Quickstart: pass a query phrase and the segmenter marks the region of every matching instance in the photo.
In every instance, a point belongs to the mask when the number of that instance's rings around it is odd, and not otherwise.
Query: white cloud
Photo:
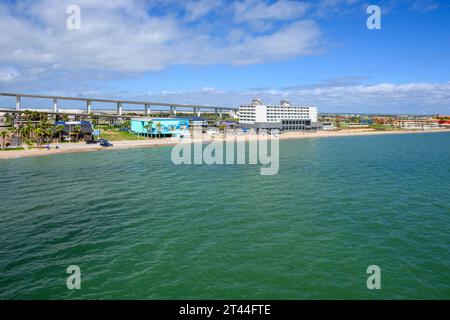
[[[57,95],[95,97],[99,98],[103,97],[143,101],[153,101],[208,105],[234,107],[250,102],[254,98],[260,98],[266,103],[277,104],[281,100],[290,100],[293,104],[317,106],[320,112],[378,113],[399,113],[450,114],[450,82],[438,83],[424,83],[414,82],[397,84],[393,83],[361,84],[349,82],[343,85],[331,83],[284,88],[270,88],[235,90],[226,90],[212,86],[206,86],[193,91],[177,90],[167,90],[138,93],[133,93],[105,87],[98,89],[87,86],[78,87],[74,89],[66,86],[60,87],[50,86],[45,93]],[[3,105],[13,107],[14,101],[0,99]],[[42,105],[48,107],[51,102],[43,100]]]
[[[320,36],[320,30],[317,24],[311,21],[299,21],[279,30],[280,31],[267,35],[262,35],[254,37],[249,37],[232,47],[228,48],[225,53],[232,60],[234,64],[238,65],[260,63],[267,61],[278,61],[296,56],[300,53],[305,54],[312,54],[318,47]]]
[[[183,3],[186,13],[186,17],[187,21],[194,21],[201,18],[222,6],[221,2],[217,0],[195,0],[197,1],[190,0]]]
[[[322,85],[292,88],[262,89],[253,89],[237,91],[228,91],[211,88],[207,90],[170,92],[163,95],[156,93],[150,93],[141,97],[151,100],[178,101],[193,103],[235,107],[248,102],[257,97],[262,99],[266,103],[278,104],[281,99],[287,99],[296,104],[319,106],[319,111],[328,112],[336,112],[375,113],[379,112],[392,113],[406,113],[411,112],[411,107],[419,113],[433,113],[450,114],[450,82],[446,83],[405,83],[401,84],[385,83],[366,85],[356,84],[342,86],[338,85],[320,86]]]
[[[234,2],[234,16],[235,20],[240,21],[263,20],[290,20],[297,19],[303,16],[310,7],[310,4],[303,2],[287,0],[282,0],[269,4],[261,1],[253,0],[246,0],[242,2]]]
[[[0,64],[18,64],[24,69],[39,66],[51,69],[73,71],[90,70],[124,72],[143,72],[162,69],[175,64],[205,65],[221,63],[236,65],[277,61],[314,52],[321,36],[319,26],[311,21],[297,21],[272,29],[263,35],[255,35],[247,29],[228,24],[219,31],[217,21],[206,20],[194,25],[185,22],[169,10],[163,14],[156,14],[159,3],[140,1],[117,1],[81,0],[77,1],[81,9],[81,30],[67,30],[66,25],[66,7],[72,1],[39,0],[31,2],[22,3],[13,8],[4,4],[0,6]],[[188,20],[199,19],[219,5],[220,2],[189,2],[185,4]],[[291,3],[281,1],[279,5],[273,5],[277,13],[271,15],[276,19]],[[235,38],[236,32],[241,34]]]
[[[0,68],[0,82],[8,82],[12,81],[21,75],[19,73],[16,69],[8,67],[7,67],[5,68]]]

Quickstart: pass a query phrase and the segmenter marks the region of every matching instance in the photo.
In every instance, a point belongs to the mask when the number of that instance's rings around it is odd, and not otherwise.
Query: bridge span
[[[58,107],[58,102],[62,100],[73,101],[81,101],[86,103],[85,112],[78,114],[81,115],[88,115],[94,112],[93,104],[96,102],[99,103],[110,103],[116,105],[115,112],[115,116],[122,116],[123,112],[123,105],[137,105],[142,106],[145,115],[150,115],[152,106],[167,108],[166,111],[169,111],[171,115],[176,116],[177,109],[182,109],[187,111],[191,111],[198,116],[200,116],[201,111],[211,112],[211,111],[222,116],[222,112],[238,111],[236,108],[200,105],[192,104],[164,103],[160,102],[140,101],[105,99],[78,97],[57,96],[28,94],[18,93],[0,93],[0,96],[15,97],[15,109],[4,109],[1,111],[14,111],[18,112],[22,110],[30,110],[32,109],[22,107],[21,100],[23,98],[42,99],[51,100],[52,104],[51,113],[56,114],[64,113],[63,110]],[[133,112],[137,110],[129,110]],[[159,110],[163,112],[165,110]]]

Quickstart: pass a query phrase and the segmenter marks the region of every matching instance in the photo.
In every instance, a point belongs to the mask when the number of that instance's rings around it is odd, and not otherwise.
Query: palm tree
[[[223,131],[224,133],[224,137],[226,137],[226,128],[227,128],[226,124],[222,124],[219,126],[219,130]]]
[[[148,122],[144,127],[146,130],[147,137],[149,136],[149,132],[151,135],[152,131],[152,126],[153,122],[152,121],[148,121]]]
[[[131,125],[131,124],[130,120],[127,120],[123,122],[122,125],[123,128],[130,129]]]
[[[28,135],[27,132],[27,128],[22,126],[19,129],[19,135],[26,140]]]
[[[59,142],[61,142],[62,138],[62,132],[63,132],[65,128],[64,125],[57,125],[55,128],[55,132],[58,133],[59,138]]]
[[[5,120],[5,124],[8,126],[13,126],[13,120],[12,116],[8,113],[7,112],[4,116]]]
[[[173,132],[177,131],[176,130],[176,126],[175,125],[171,125],[169,128],[169,130],[172,134],[171,135],[173,136]]]
[[[52,141],[53,139],[52,140],[53,136],[53,132],[51,128],[50,127],[46,129],[45,132],[46,136],[49,137],[49,141],[50,143],[54,141]]]
[[[9,134],[9,135],[13,137],[13,139],[16,135],[16,131],[18,130],[14,127],[10,127],[8,128]]]
[[[74,127],[74,132],[76,135],[78,141],[79,139],[79,135],[81,132],[81,127],[78,125]]]
[[[7,135],[8,137],[8,132],[5,130],[0,132],[0,136],[2,137],[2,149],[4,149],[5,148],[6,140]]]
[[[39,128],[36,128],[34,132],[35,132],[37,144],[40,149],[42,141],[43,140],[41,140],[45,132],[44,131],[42,128],[38,127]]]
[[[153,138],[153,122],[154,121],[150,120],[148,121],[148,125],[150,125],[150,133],[151,133],[150,137]]]
[[[28,122],[24,128],[23,129],[25,130],[23,130],[27,137],[27,138],[31,140],[33,135],[33,127],[31,123],[31,120],[27,120]]]
[[[156,126],[158,133],[158,137],[160,138],[161,136],[162,126],[160,122],[158,122],[157,121]]]
[[[339,130],[340,127],[341,119],[339,115],[336,115],[336,126]]]

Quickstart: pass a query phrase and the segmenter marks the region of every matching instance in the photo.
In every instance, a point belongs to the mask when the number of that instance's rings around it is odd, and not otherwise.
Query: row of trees
[[[9,125],[9,128],[0,132],[0,136],[2,137],[2,148],[5,148],[7,144],[7,138],[18,137],[22,141],[29,145],[35,144],[40,148],[44,142],[51,142],[57,139],[61,141],[63,132],[66,128],[62,125],[56,125],[56,126],[48,121],[48,114],[44,112],[30,111],[27,110],[21,113],[12,116],[8,114],[5,115],[6,124]],[[82,133],[80,126],[74,126],[72,133],[77,141]]]
[[[147,122],[147,124],[143,127],[146,129],[147,133],[147,137],[151,137],[153,136],[152,131],[153,121],[151,120]],[[155,126],[156,126],[156,130],[158,133],[158,137],[160,138],[162,131],[162,124],[159,122],[157,122]],[[171,132],[172,131],[175,131],[175,127],[170,127]]]

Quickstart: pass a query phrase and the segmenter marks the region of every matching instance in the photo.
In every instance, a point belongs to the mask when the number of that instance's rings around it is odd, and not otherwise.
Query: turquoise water
[[[0,161],[0,275],[0,299],[134,298],[141,299],[243,298],[254,299],[389,299],[393,298],[422,299],[450,298],[450,133],[371,136],[280,141],[280,170],[276,176],[261,176],[257,165],[174,166],[170,161],[170,147],[123,150],[7,160]],[[81,268],[81,290],[67,290],[66,285],[66,267],[73,264]],[[381,268],[381,290],[368,290],[366,268],[373,263]]]

